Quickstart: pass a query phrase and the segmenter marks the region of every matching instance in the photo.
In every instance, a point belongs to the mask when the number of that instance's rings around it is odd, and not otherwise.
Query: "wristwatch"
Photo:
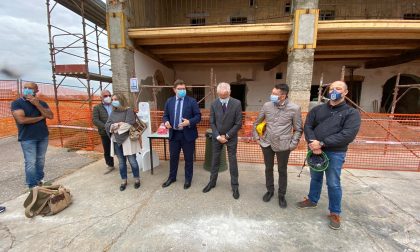
[[[325,146],[325,143],[322,141],[320,141],[319,144],[322,148],[323,147]]]

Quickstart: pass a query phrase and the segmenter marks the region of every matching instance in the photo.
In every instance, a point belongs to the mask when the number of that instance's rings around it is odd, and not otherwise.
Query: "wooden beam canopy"
[[[367,69],[371,69],[390,66],[401,64],[420,59],[420,48],[415,49],[407,51],[399,55],[389,57],[375,60],[369,61],[365,63],[365,68]]]
[[[207,62],[264,62],[264,69],[271,69],[276,65],[287,60],[287,45],[291,31],[291,22],[285,23],[227,25],[156,28],[129,29],[129,37],[133,40],[136,47],[158,61],[167,65],[176,63]],[[318,30],[317,48],[315,48],[315,60],[367,60],[372,62],[384,58],[389,58],[397,62],[418,57],[404,53],[408,50],[415,54],[420,44],[420,21],[416,20],[340,20],[338,21],[319,21]]]

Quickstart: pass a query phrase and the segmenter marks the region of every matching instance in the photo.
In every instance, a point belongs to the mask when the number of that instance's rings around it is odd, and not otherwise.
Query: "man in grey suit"
[[[107,90],[103,90],[101,93],[101,98],[102,102],[96,105],[93,109],[93,118],[92,116],[93,124],[98,128],[98,132],[101,138],[102,143],[104,152],[104,156],[107,167],[107,169],[104,174],[107,174],[111,172],[115,169],[114,164],[114,158],[110,156],[111,143],[110,139],[105,130],[105,123],[107,122],[108,118],[112,111],[111,98],[111,92]]]
[[[238,132],[242,125],[242,109],[241,102],[234,98],[230,97],[230,84],[222,82],[217,85],[217,93],[219,98],[211,104],[210,123],[212,130],[212,148],[213,152],[211,174],[209,183],[202,191],[206,193],[216,186],[217,177],[220,164],[220,157],[223,145],[226,144],[228,153],[229,166],[231,178],[231,183],[234,199],[238,199],[240,195],[238,187],[239,186],[238,179],[238,168],[236,154],[237,154]]]

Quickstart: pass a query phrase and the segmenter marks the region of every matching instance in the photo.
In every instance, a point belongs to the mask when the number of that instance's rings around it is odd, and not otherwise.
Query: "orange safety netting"
[[[420,115],[388,114],[379,114],[367,113],[362,115],[362,126],[356,139],[350,146],[344,167],[360,169],[391,170],[420,171]],[[54,120],[47,120],[50,132],[50,144],[71,149],[78,149],[102,151],[101,141],[92,123],[92,116],[86,92],[60,87],[58,91],[58,113],[54,96],[54,90],[52,85],[39,85],[40,90],[39,98],[47,102],[54,113]],[[239,134],[240,138],[237,157],[238,162],[257,163],[263,163],[263,158],[261,150],[258,144],[252,140],[252,125],[257,116],[258,112],[244,112],[243,125]],[[0,81],[0,137],[16,135],[16,126],[10,111],[10,103],[18,97],[18,86],[16,81]],[[199,136],[196,142],[196,160],[203,161],[205,157],[205,133],[210,127],[208,110],[202,110],[202,120],[198,126]],[[290,165],[302,165],[306,154],[306,143],[303,136],[298,148],[292,152],[289,161]],[[156,132],[162,120],[163,111],[151,111],[152,132]],[[153,140],[153,149],[159,154],[160,158],[164,159],[164,140]],[[92,107],[99,102],[99,97],[93,97]],[[307,113],[302,113],[304,120]]]

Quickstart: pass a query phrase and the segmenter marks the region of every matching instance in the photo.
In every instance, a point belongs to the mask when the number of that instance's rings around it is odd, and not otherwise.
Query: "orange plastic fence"
[[[392,170],[411,171],[420,171],[420,115],[386,114],[369,114],[362,114],[362,124],[361,129],[356,139],[350,146],[344,167],[358,169]],[[78,149],[102,151],[99,137],[92,123],[90,110],[86,92],[60,87],[58,91],[58,103],[59,117],[57,111],[53,85],[39,85],[40,89],[39,97],[48,103],[55,116],[53,120],[48,120],[50,132],[50,144],[71,149]],[[237,157],[239,162],[256,163],[263,163],[263,158],[261,150],[258,144],[252,140],[252,125],[257,116],[258,112],[244,112],[243,125],[240,131]],[[16,127],[10,111],[10,103],[18,97],[18,84],[14,81],[0,81],[0,137],[16,135]],[[198,126],[199,134],[196,144],[196,160],[201,161],[205,159],[205,132],[209,127],[209,110],[202,110],[202,120]],[[298,149],[291,153],[289,165],[302,165],[306,154],[306,144],[302,136]],[[153,133],[159,127],[163,113],[162,111],[151,111]],[[154,140],[153,146],[162,160],[164,157],[164,140]],[[92,106],[99,102],[98,96],[93,98]],[[302,113],[304,120],[307,113]]]

